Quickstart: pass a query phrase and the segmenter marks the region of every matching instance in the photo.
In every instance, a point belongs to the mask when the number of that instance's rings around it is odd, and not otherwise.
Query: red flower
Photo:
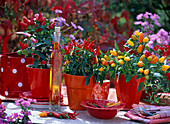
[[[28,24],[23,22],[20,22],[21,27],[22,27],[26,29],[28,26]]]
[[[98,57],[101,53],[100,52],[100,47],[99,45],[96,51]]]
[[[42,31],[43,29],[42,28],[38,28],[37,30],[36,28],[36,32]]]
[[[30,21],[25,17],[23,17],[24,24],[25,23],[29,25],[30,23]]]
[[[147,58],[151,55],[152,55],[150,52],[146,51],[145,54],[146,59]]]
[[[35,25],[35,23],[33,19],[33,17],[31,17],[30,21],[30,25]]]
[[[166,73],[165,76],[167,76],[167,79],[170,80],[170,73]]]

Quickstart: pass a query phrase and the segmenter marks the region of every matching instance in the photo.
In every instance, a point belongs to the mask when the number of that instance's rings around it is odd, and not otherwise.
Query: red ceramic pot
[[[107,100],[109,92],[110,84],[110,80],[104,80],[102,85],[101,86],[99,81],[97,85],[96,84],[93,90],[94,99],[100,99]]]
[[[50,69],[43,69],[35,68],[31,68],[30,65],[27,65],[27,70],[28,78],[32,94],[32,97],[37,98],[49,98],[50,86]]]
[[[0,87],[0,94],[7,97],[13,97],[18,98],[20,93],[22,92],[29,91],[30,89],[30,87],[28,81],[26,70],[26,65],[29,64],[33,63],[33,58],[31,57],[25,58],[24,55],[19,55],[16,53],[3,53],[0,57],[0,69],[1,67],[0,74],[0,85],[3,87]]]
[[[118,101],[120,101],[124,103],[125,103],[125,105],[124,109],[131,109],[133,104],[138,104],[140,100],[143,88],[142,89],[141,91],[137,93],[137,91],[139,84],[145,80],[145,78],[143,77],[139,79],[136,79],[137,75],[136,76],[132,76],[134,77],[127,83],[126,84],[125,77],[125,76],[121,74],[120,74],[118,82],[117,81],[117,76],[116,74],[114,85],[115,83],[115,85],[117,96]],[[144,88],[144,83],[143,86]]]
[[[92,91],[94,87],[95,83],[94,79],[93,78],[93,77],[90,78],[90,82],[86,87],[85,84],[86,77],[82,76],[77,76],[66,74],[64,74],[65,83],[67,87],[68,100],[69,106],[70,109],[83,110],[85,110],[85,108],[80,105],[81,101],[83,100],[92,99]]]

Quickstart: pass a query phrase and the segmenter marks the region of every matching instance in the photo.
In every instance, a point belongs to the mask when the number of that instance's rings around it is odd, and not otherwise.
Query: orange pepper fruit
[[[139,45],[138,49],[137,47],[137,52],[140,53],[141,53],[143,49],[143,45]]]
[[[158,57],[153,57],[151,61],[150,62],[151,64],[155,64],[158,60]]]
[[[112,60],[108,62],[110,63],[108,64],[111,64],[115,62]]]
[[[162,71],[165,71],[169,69],[170,67],[169,65],[163,65],[161,68]]]
[[[139,36],[139,42],[142,43],[144,38],[144,34],[141,32]]]
[[[143,61],[143,58],[145,58],[145,54],[143,54],[140,58],[140,59],[138,60]]]
[[[140,61],[136,64],[140,67],[142,67],[144,63],[141,61]]]
[[[143,68],[139,68],[139,72],[142,73],[144,72]]]
[[[40,112],[39,115],[41,117],[47,117],[47,113],[43,112]]]
[[[145,69],[144,72],[145,75],[148,75],[149,71],[149,69]]]

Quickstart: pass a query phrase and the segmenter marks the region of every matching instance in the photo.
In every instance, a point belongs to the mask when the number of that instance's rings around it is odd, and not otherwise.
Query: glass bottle
[[[54,38],[54,49],[51,55],[51,60],[50,77],[50,102],[49,100],[50,104],[50,109],[54,111],[60,111],[60,107],[61,91],[62,74],[62,58],[60,50],[60,27],[55,27]]]

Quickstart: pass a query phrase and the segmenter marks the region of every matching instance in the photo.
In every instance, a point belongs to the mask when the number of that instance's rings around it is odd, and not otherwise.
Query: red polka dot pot
[[[17,53],[4,53],[6,54],[1,54],[0,59],[0,94],[4,96],[14,98],[18,98],[20,93],[23,92],[28,91],[30,90],[30,86],[28,82],[28,79],[26,71],[26,65],[32,63],[33,61],[34,60],[30,57],[26,58],[22,55],[18,55]]]

